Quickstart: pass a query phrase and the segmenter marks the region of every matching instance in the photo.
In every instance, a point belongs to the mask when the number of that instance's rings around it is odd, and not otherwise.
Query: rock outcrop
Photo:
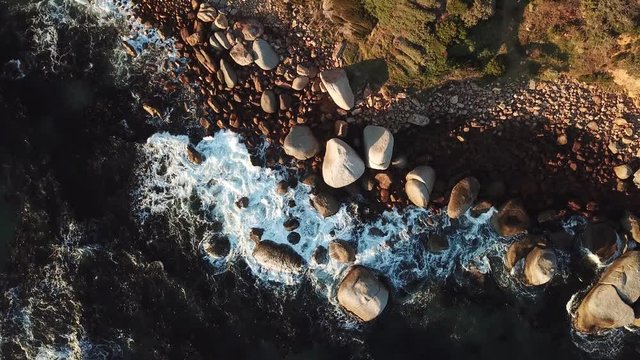
[[[430,200],[430,196],[435,182],[435,171],[430,166],[419,166],[407,174],[406,177],[405,191],[410,201],[415,205],[421,207],[427,207]]]
[[[530,222],[530,219],[524,208],[519,200],[512,199],[505,203],[491,219],[491,223],[493,227],[500,236],[509,237],[525,232],[529,226]]]
[[[450,218],[457,218],[464,214],[466,211],[472,207],[478,195],[480,185],[477,179],[473,177],[466,177],[457,183],[452,189],[447,209],[447,213]]]
[[[640,298],[640,251],[629,251],[611,264],[601,277],[598,282],[589,292],[581,302],[575,314],[573,321],[574,328],[580,332],[589,333],[632,325],[640,326],[640,319],[635,318],[633,306]]]
[[[394,138],[391,132],[384,127],[369,125],[364,128],[363,135],[363,139],[366,163],[368,168],[379,170],[386,170],[389,166],[392,159],[394,143]]]
[[[320,78],[330,96],[339,107],[345,110],[351,110],[355,104],[355,98],[346,73],[344,69],[334,69],[330,70],[326,70],[320,73]]]
[[[342,188],[358,180],[364,174],[365,167],[363,162],[355,151],[347,143],[337,138],[329,140],[326,144],[326,151],[322,167],[323,178],[326,184],[334,188]]]
[[[298,125],[291,128],[288,135],[285,138],[283,146],[285,153],[299,160],[306,160],[315,156],[320,149],[320,145],[309,127],[302,125]]]
[[[388,303],[389,292],[383,283],[379,281],[369,269],[359,266],[353,266],[341,283],[338,290],[337,295],[338,302],[349,312],[363,321],[369,321],[374,319],[382,313]]]
[[[258,264],[267,269],[274,271],[288,273],[299,273],[302,271],[305,264],[304,259],[288,245],[284,244],[279,244],[269,240],[261,240],[256,246],[253,252],[253,256]]]

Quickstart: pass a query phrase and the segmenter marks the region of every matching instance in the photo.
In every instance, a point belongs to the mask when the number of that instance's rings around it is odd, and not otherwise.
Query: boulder
[[[190,143],[187,147],[187,151],[188,159],[193,163],[197,165],[201,164],[204,160],[204,156],[192,145]]]
[[[308,85],[310,80],[307,76],[298,76],[293,80],[292,85],[292,89],[298,91],[302,90]]]
[[[394,143],[394,138],[390,131],[383,127],[370,125],[365,127],[363,134],[363,139],[366,163],[369,168],[380,170],[385,170],[389,167],[392,158]]]
[[[332,195],[322,192],[321,192],[316,195],[312,198],[312,203],[314,207],[320,214],[323,218],[329,217],[334,215],[338,212],[340,208],[340,204]]]
[[[513,236],[525,232],[528,228],[530,223],[530,219],[524,208],[519,200],[512,199],[505,203],[491,219],[491,223],[496,232],[501,236],[506,237]]]
[[[355,151],[345,142],[337,138],[333,138],[326,142],[326,150],[322,167],[323,178],[326,184],[335,188],[341,188],[351,184],[360,178],[366,169],[363,162]]]
[[[253,55],[255,58],[255,62],[261,69],[266,70],[271,70],[277,67],[279,63],[279,57],[278,55],[269,43],[262,39],[256,39],[253,43],[252,49],[253,51]]]
[[[312,258],[315,263],[319,265],[326,264],[328,261],[328,254],[327,249],[323,246],[318,246],[312,255]]]
[[[353,92],[350,86],[349,80],[344,69],[333,69],[331,70],[326,70],[320,73],[320,78],[322,83],[333,100],[339,107],[345,110],[349,110],[353,108],[355,104],[355,100]]]
[[[267,90],[262,93],[261,98],[261,108],[267,113],[271,114],[276,113],[278,109],[278,105],[275,93],[271,90]]]
[[[217,238],[203,243],[202,248],[206,254],[215,259],[220,259],[225,257],[229,254],[231,246],[229,241],[226,237]]]
[[[389,292],[383,283],[379,281],[369,269],[359,266],[353,266],[342,281],[337,292],[337,297],[338,301],[343,308],[363,321],[369,321],[374,319],[382,313],[388,303]]]
[[[203,2],[200,6],[197,14],[197,18],[201,21],[207,23],[213,22],[216,18],[218,14],[217,10],[212,6],[209,4],[205,2]]]
[[[631,213],[632,212],[627,211],[621,221],[622,226],[624,230],[628,233],[635,242],[640,243],[640,218]]]
[[[605,261],[611,258],[615,253],[617,249],[617,235],[615,229],[607,223],[601,222],[603,223],[589,223],[585,228],[582,238],[582,245],[592,253],[598,256],[601,261]]]
[[[248,66],[254,62],[254,57],[246,48],[242,43],[236,43],[231,49],[229,54],[234,61],[238,64],[242,66]]]
[[[227,88],[232,89],[231,88],[235,87],[238,81],[237,75],[235,71],[229,62],[225,59],[221,59],[220,62],[220,70],[222,71],[225,83],[227,87]]]
[[[473,177],[466,177],[457,183],[452,189],[447,209],[447,213],[450,218],[458,218],[471,208],[475,201],[478,195],[480,185],[477,179]]]
[[[218,12],[218,14],[215,20],[214,21],[214,25],[218,28],[223,30],[228,28],[229,24],[228,18],[227,18],[226,14],[222,13],[223,12]]]
[[[274,271],[288,273],[297,273],[301,272],[305,264],[303,258],[288,245],[284,244],[279,244],[269,240],[261,240],[256,246],[253,252],[253,256],[258,264],[267,269]]]
[[[525,259],[524,274],[525,283],[536,286],[545,284],[551,280],[557,271],[558,266],[556,254],[552,249],[539,246],[535,246],[529,253]]]
[[[435,171],[430,166],[419,166],[407,174],[406,177],[405,191],[410,201],[415,205],[421,207],[427,207],[435,181]]]
[[[601,277],[598,282],[589,292],[581,302],[576,312],[573,322],[574,327],[581,332],[590,333],[602,330],[617,328],[631,325],[635,322],[638,323],[634,316],[633,304],[637,302],[640,297],[640,251],[629,251],[611,264]]]
[[[237,21],[234,25],[234,29],[240,30],[243,36],[244,40],[249,41],[254,41],[264,33],[264,27],[258,20],[250,18],[251,19],[245,19]]]
[[[540,239],[540,237],[529,235],[527,237],[519,241],[512,243],[509,247],[506,254],[505,261],[505,265],[508,271],[511,271],[520,260],[525,258],[537,244]]]
[[[342,263],[349,263],[355,261],[356,252],[352,245],[345,241],[341,240],[335,240],[330,242],[329,247],[329,254],[330,258],[337,262]]]
[[[625,180],[631,177],[633,174],[631,167],[625,164],[625,165],[614,166],[614,171],[617,177],[622,180]]]
[[[285,153],[299,160],[306,160],[315,156],[320,149],[320,145],[309,127],[302,125],[296,125],[290,129],[289,133],[285,138],[283,146]]]
[[[228,40],[225,32],[221,31],[217,31],[219,32],[215,32],[213,36],[222,47],[227,50],[231,49],[232,46]],[[210,41],[211,43],[211,38]]]

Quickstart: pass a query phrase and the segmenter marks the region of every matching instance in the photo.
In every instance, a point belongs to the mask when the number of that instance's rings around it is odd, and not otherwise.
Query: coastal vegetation
[[[605,2],[594,0],[530,0],[526,1],[506,0],[305,0],[306,4],[322,5],[324,16],[330,18],[337,27],[336,35],[348,41],[344,57],[347,64],[373,58],[383,58],[388,62],[391,82],[403,86],[428,87],[450,80],[528,75],[548,79],[563,74],[585,81],[610,86],[614,84],[614,71],[621,70],[636,78],[640,73],[640,3],[633,0],[614,0]]]

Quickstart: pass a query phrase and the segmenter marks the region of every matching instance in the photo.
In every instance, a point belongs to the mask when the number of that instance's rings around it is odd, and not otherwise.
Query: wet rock
[[[620,165],[614,167],[614,171],[617,177],[622,180],[625,180],[629,178],[633,175],[633,172],[631,168],[627,165]]]
[[[326,143],[326,151],[322,167],[323,178],[326,184],[335,188],[341,188],[353,183],[363,175],[365,168],[364,163],[353,149],[343,141],[337,138],[333,138]]]
[[[234,28],[241,31],[241,32],[245,41],[254,41],[264,33],[264,26],[258,20],[254,19],[245,19],[237,21],[234,25]]]
[[[253,256],[258,264],[267,269],[274,271],[288,273],[299,273],[302,271],[305,264],[303,258],[288,245],[284,244],[279,244],[269,240],[261,240],[256,246],[253,252]]]
[[[477,198],[479,191],[480,185],[477,179],[473,177],[466,177],[457,183],[452,190],[448,204],[447,213],[450,218],[457,218],[463,215],[466,211],[470,209]]]
[[[389,295],[388,291],[384,284],[378,280],[374,274],[369,269],[359,266],[353,266],[349,271],[346,277],[342,280],[337,293],[338,302],[350,313],[354,315],[363,321],[369,321],[374,319],[381,314],[386,307]]]
[[[253,54],[255,58],[255,62],[261,69],[266,70],[273,70],[278,66],[279,62],[279,58],[277,54],[270,44],[264,40],[260,39],[256,39],[253,43],[252,50],[253,48]]]
[[[204,156],[198,151],[196,149],[193,145],[189,144],[187,147],[187,151],[188,159],[193,163],[197,165],[200,165],[204,160]]]
[[[292,231],[296,229],[300,226],[300,224],[298,220],[294,218],[290,218],[283,223],[284,228],[288,231]]]
[[[621,221],[621,224],[623,228],[631,237],[635,242],[640,243],[640,218],[628,211],[626,211]]]
[[[289,186],[288,182],[284,180],[282,180],[277,183],[277,188],[276,190],[279,195],[283,195],[287,194]]]
[[[209,23],[215,21],[216,17],[218,16],[218,12],[217,11],[214,7],[209,4],[205,2],[203,2],[200,6],[197,14],[197,18],[201,21],[207,23]]]
[[[354,95],[352,90],[346,72],[342,69],[335,69],[331,70],[327,70],[320,73],[320,78],[330,96],[339,107],[345,110],[350,110],[354,107],[355,101]]]
[[[356,252],[352,245],[345,241],[341,240],[335,240],[330,242],[329,247],[329,254],[330,258],[337,262],[342,263],[349,263],[355,261],[355,256]]]
[[[557,271],[558,266],[556,254],[552,249],[536,246],[530,251],[525,260],[524,275],[525,282],[530,285],[537,286],[549,283]]]
[[[314,207],[320,214],[323,218],[329,217],[335,215],[339,211],[340,207],[340,203],[331,195],[327,193],[321,192],[316,195],[312,198],[312,203]]]
[[[383,127],[370,125],[365,127],[363,134],[363,139],[366,163],[369,168],[380,170],[386,170],[390,165],[393,153],[394,142],[394,138],[390,131]]]
[[[580,332],[591,333],[601,330],[617,328],[639,323],[634,314],[633,304],[637,302],[640,297],[640,251],[628,251],[610,265],[595,285],[581,302],[576,312],[573,322],[574,327]]]
[[[392,183],[392,179],[390,175],[387,173],[377,173],[374,178],[378,183],[378,184],[381,189],[388,189],[390,188]]]
[[[258,228],[253,228],[250,230],[249,237],[250,239],[256,243],[260,242],[262,238],[263,232],[264,234],[264,229]]]
[[[262,93],[261,100],[261,107],[264,112],[271,114],[276,113],[278,109],[278,104],[276,98],[276,96],[274,92],[270,90],[267,90]]]
[[[246,48],[242,43],[236,43],[231,49],[229,54],[234,61],[239,65],[244,66],[248,66],[254,62],[254,57]]]
[[[598,256],[601,261],[609,260],[615,253],[617,249],[617,235],[615,229],[607,223],[601,222],[603,223],[589,223],[585,228],[582,239],[582,245],[592,253]]]
[[[415,205],[421,207],[427,207],[430,200],[431,192],[433,191],[433,187],[435,183],[435,171],[430,166],[419,166],[407,174],[406,177],[405,191],[410,201]]]
[[[230,63],[225,59],[221,59],[220,62],[220,70],[222,71],[227,88],[232,88],[236,86],[238,79],[235,70],[232,68]]]
[[[249,204],[249,200],[247,197],[243,197],[236,201],[235,203],[236,207],[237,207],[240,209],[247,208]]]
[[[509,272],[511,271],[519,261],[525,258],[538,243],[540,238],[536,236],[529,235],[523,239],[515,242],[510,245],[507,251],[505,258],[505,266]]]
[[[303,90],[309,83],[309,78],[305,76],[299,76],[294,79],[294,80],[292,84],[292,89],[293,89],[297,91]]]
[[[290,244],[295,245],[299,243],[301,238],[300,234],[296,232],[292,232],[288,234],[287,239],[287,240]]]
[[[230,243],[228,239],[224,237],[214,239],[213,241],[208,241],[203,244],[203,249],[205,253],[215,259],[220,259],[225,257],[229,254],[231,247]]]
[[[323,246],[318,246],[315,250],[312,256],[312,258],[315,263],[320,265],[325,264],[328,262],[328,254],[327,249]]]
[[[488,212],[493,206],[491,202],[487,201],[480,201],[480,202],[470,209],[470,215],[475,218],[476,218]]]
[[[505,203],[491,219],[491,223],[493,227],[500,236],[507,237],[516,235],[525,232],[528,228],[530,223],[530,219],[524,208],[519,200],[514,200],[513,199]]]
[[[290,129],[289,133],[285,138],[283,146],[286,154],[300,160],[306,160],[315,156],[320,149],[320,146],[314,135],[309,127],[302,125],[296,125]]]
[[[432,253],[440,253],[444,251],[449,249],[449,242],[448,238],[444,235],[440,234],[431,234],[427,241],[427,250]]]

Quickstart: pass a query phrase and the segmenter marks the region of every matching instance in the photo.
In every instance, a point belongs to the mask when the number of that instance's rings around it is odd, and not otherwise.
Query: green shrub
[[[495,56],[486,64],[483,71],[485,75],[493,77],[498,77],[504,75],[506,68],[503,58],[500,56]]]

